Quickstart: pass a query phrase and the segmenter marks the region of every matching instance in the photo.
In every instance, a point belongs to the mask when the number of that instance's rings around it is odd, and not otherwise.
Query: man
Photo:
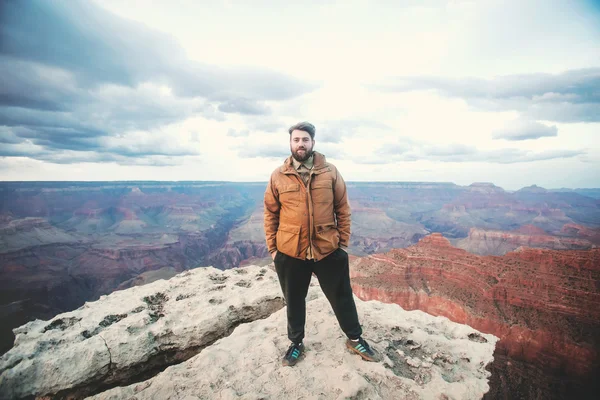
[[[318,278],[321,288],[331,305],[341,328],[348,338],[346,346],[368,361],[376,361],[376,355],[363,337],[350,284],[348,255],[347,250],[351,229],[351,214],[345,183],[335,166],[327,162],[324,155],[314,151],[315,126],[307,122],[301,122],[289,128],[291,156],[272,173],[264,195],[264,225],[267,247],[272,256],[287,305],[288,337],[292,342],[283,359],[283,365],[290,366],[295,365],[305,349],[303,343],[306,312],[305,300],[313,271]]]

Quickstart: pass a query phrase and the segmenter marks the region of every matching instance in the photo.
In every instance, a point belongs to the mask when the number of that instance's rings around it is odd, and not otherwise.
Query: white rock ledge
[[[77,310],[61,314],[49,321],[36,320],[13,330],[16,337],[14,347],[0,358],[0,399],[10,399],[46,395],[80,398],[108,387],[148,378],[169,365],[186,360],[214,341],[231,333],[237,325],[268,316],[284,306],[276,274],[268,268],[256,267],[224,271],[209,267],[186,271],[168,280],[159,280],[147,285],[114,292],[94,302],[88,302]]]
[[[419,311],[406,311],[396,305],[362,301],[355,298],[366,338],[385,358],[379,363],[365,362],[345,348],[345,339],[329,306],[318,286],[311,287],[307,308],[306,353],[295,367],[281,367],[281,359],[288,345],[286,330],[286,315],[276,275],[271,269],[253,266],[236,270],[221,271],[211,268],[201,268],[185,272],[170,279],[113,293],[72,312],[62,314],[50,321],[34,321],[15,330],[17,335],[15,347],[0,359],[0,393],[4,399],[43,395],[78,398],[97,392],[90,399],[259,399],[480,399],[488,390],[489,373],[485,368],[491,361],[497,338],[441,317],[434,317]],[[108,325],[110,321],[126,314],[123,318]],[[157,373],[163,367],[183,360]]]

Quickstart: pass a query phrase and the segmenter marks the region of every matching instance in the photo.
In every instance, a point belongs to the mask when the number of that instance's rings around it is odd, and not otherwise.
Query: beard
[[[313,151],[312,148],[310,149],[304,149],[305,151],[300,153],[300,149],[296,150],[297,151],[292,150],[292,156],[295,160],[299,162],[303,162],[307,160],[313,155]]]

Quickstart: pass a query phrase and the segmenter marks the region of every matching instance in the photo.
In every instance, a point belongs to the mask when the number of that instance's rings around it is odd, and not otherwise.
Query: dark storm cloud
[[[62,128],[50,128],[32,129],[20,127],[12,128],[0,127],[0,141],[3,145],[0,151],[0,156],[26,156],[47,161],[61,160],[61,163],[76,162],[82,162],[79,160],[117,161],[123,158],[113,158],[109,155],[128,157],[142,157],[163,155],[172,156],[198,155],[196,151],[183,146],[174,146],[166,141],[154,139],[143,143],[129,139],[125,144],[118,142],[126,140],[126,138],[113,138],[109,141],[106,137],[98,137],[92,134],[87,136],[78,132],[67,132]]]
[[[7,127],[4,127],[0,126],[0,143],[7,144],[17,144],[22,142],[26,140],[16,135]]]
[[[55,112],[44,110],[29,109],[17,107],[0,107],[0,121],[4,126],[13,127],[24,127],[25,129],[15,131],[25,133],[37,128],[45,127],[48,128],[61,128],[75,130],[90,130],[89,136],[93,136],[102,134],[101,130],[89,128],[83,123],[79,121],[73,113],[65,112]]]
[[[502,139],[515,141],[532,139],[536,139],[544,137],[553,137],[558,135],[558,130],[556,126],[549,126],[533,121],[518,121],[508,125],[502,129],[493,132],[492,137],[494,139]]]
[[[526,117],[561,122],[600,122],[600,68],[590,68],[588,69],[571,70],[560,74],[535,74],[502,76],[492,79],[465,78],[461,79],[454,79],[434,77],[404,77],[373,86],[378,90],[393,92],[403,92],[417,90],[435,90],[446,96],[463,98],[472,106],[488,110],[518,110]]]
[[[54,2],[40,1],[9,1],[0,1],[0,126],[12,127],[12,141],[26,140],[52,151],[65,150],[114,151],[103,147],[107,137],[113,137],[132,130],[151,130],[199,114],[211,119],[225,120],[224,113],[263,114],[270,112],[264,102],[289,99],[315,89],[315,87],[285,75],[264,69],[248,68],[224,69],[191,61],[173,38],[163,33],[153,31],[141,24],[118,17],[87,1]],[[136,157],[143,153],[121,151],[123,155]],[[162,86],[169,87],[172,92],[167,94],[160,92]],[[160,145],[154,152],[161,152]]]
[[[0,54],[0,80],[2,84],[0,88],[0,106],[9,106],[43,110],[62,111],[68,109],[70,105],[78,96],[72,75],[57,68],[53,68],[27,61],[19,60]]]
[[[13,136],[30,142],[51,151],[70,150],[104,152],[116,150],[106,146],[106,139],[112,137],[119,137],[120,133],[127,130],[138,130],[149,129],[175,119],[170,113],[174,110],[168,107],[148,106],[148,112],[139,112],[139,119],[131,118],[137,114],[136,107],[131,107],[122,113],[116,105],[102,103],[88,104],[82,107],[78,106],[74,112],[56,112],[10,107],[0,107],[0,120],[10,131]],[[164,151],[165,146],[157,146],[152,153]],[[133,151],[130,156],[144,156]],[[182,149],[182,153],[188,154],[189,150]],[[36,158],[36,153],[30,156]]]
[[[10,145],[0,146],[0,157],[29,157],[39,159],[38,157],[42,155],[48,153],[34,153],[37,157],[31,157],[32,153],[31,150],[26,147],[16,146]]]
[[[29,141],[35,145],[41,146],[49,150],[62,150],[60,149],[83,151],[102,151],[103,149],[99,142],[98,138],[94,137],[79,136],[80,132],[68,132],[62,129],[43,129],[41,130],[35,130],[33,135],[29,135]]]
[[[163,33],[152,31],[142,24],[118,17],[87,1],[51,2],[31,0],[26,2],[16,1],[4,1],[2,7],[0,54],[16,59],[62,68],[73,73],[81,86],[88,87],[107,82],[133,87],[137,84],[150,80],[168,84],[180,95],[190,97],[200,96],[220,100],[232,100],[244,93],[257,100],[282,100],[292,98],[315,88],[281,73],[257,68],[221,68],[189,61],[183,49],[173,38]]]

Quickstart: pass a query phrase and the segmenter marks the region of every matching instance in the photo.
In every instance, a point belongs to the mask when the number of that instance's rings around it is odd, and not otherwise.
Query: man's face
[[[313,147],[315,142],[307,132],[299,130],[293,130],[290,136],[290,148],[292,155],[297,161],[302,162],[307,160],[313,153]]]

